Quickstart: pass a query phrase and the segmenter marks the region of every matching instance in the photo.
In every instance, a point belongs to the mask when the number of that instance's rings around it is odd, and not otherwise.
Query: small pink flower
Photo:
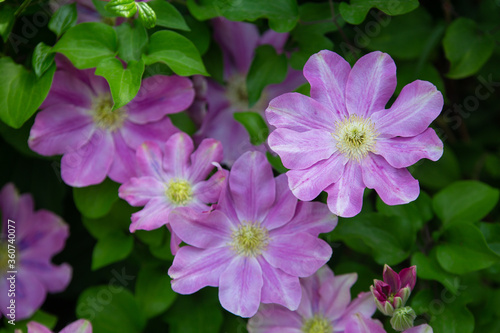
[[[243,317],[253,316],[257,311],[260,303],[278,303],[294,311],[299,305],[302,293],[298,277],[306,277],[311,275],[328,261],[332,252],[331,247],[324,241],[318,238],[319,233],[331,231],[336,225],[337,219],[324,204],[318,202],[310,203],[298,202],[288,188],[286,182],[286,176],[282,175],[274,179],[271,167],[264,154],[257,152],[247,152],[236,161],[233,166],[216,208],[210,212],[198,213],[188,208],[178,208],[171,213],[170,222],[172,229],[188,246],[184,246],[178,251],[168,272],[172,279],[172,290],[182,294],[191,294],[206,286],[219,287],[219,298],[222,306],[230,312]]]
[[[206,181],[206,179],[217,163],[221,161],[223,155],[222,146],[219,142],[213,139],[207,139],[203,140],[197,150],[193,152],[194,148],[192,139],[185,133],[178,133],[173,135],[162,145],[152,142],[146,142],[139,147],[136,154],[138,169],[138,177],[133,177],[119,188],[119,196],[133,206],[146,206],[142,210],[132,215],[131,232],[138,230],[153,230],[169,224],[169,216],[172,210],[178,207],[189,207],[200,213],[208,209],[207,203],[215,203],[219,196],[227,175],[227,171],[220,169]],[[171,248],[174,255],[177,250],[181,241],[172,231]]]
[[[378,280],[374,280],[374,285],[370,287],[378,309],[386,315],[391,316],[393,315],[395,309],[404,307],[416,283],[416,266],[412,266],[404,269],[398,274],[387,265],[385,264],[383,274],[383,281]]]
[[[58,216],[47,210],[34,211],[33,197],[29,194],[20,195],[13,184],[9,183],[4,186],[0,192],[0,208],[2,219],[2,238],[0,238],[0,265],[1,269],[0,276],[0,313],[9,314],[10,299],[15,299],[15,320],[29,318],[44,302],[48,292],[54,293],[63,291],[69,284],[72,274],[72,269],[68,264],[54,265],[51,261],[52,257],[63,249],[69,233],[68,225]],[[15,298],[8,297],[10,284],[15,279]],[[10,249],[15,248],[15,254],[13,259],[6,254],[14,252],[8,250],[10,245]],[[18,271],[13,274],[7,273],[7,271]]]
[[[302,299],[299,308],[294,312],[279,305],[271,304],[265,304],[261,306],[257,314],[248,321],[248,329],[249,333],[273,333],[282,332],[299,333],[303,332],[338,333],[360,333],[355,330],[349,330],[347,325],[353,316],[358,315],[369,318],[374,314],[376,307],[369,292],[360,293],[357,298],[351,301],[350,289],[357,279],[356,273],[335,276],[328,266],[324,266],[312,276],[301,279]]]
[[[417,80],[405,86],[396,100],[388,110],[384,108],[396,89],[396,66],[389,55],[378,51],[367,54],[357,61],[353,68],[339,55],[330,51],[324,50],[310,57],[304,68],[304,75],[311,85],[310,97],[295,93],[288,93],[272,99],[266,112],[268,122],[278,128],[268,137],[269,147],[280,156],[285,167],[292,170],[287,172],[290,188],[297,198],[307,201],[314,199],[324,190],[328,193],[328,206],[334,214],[345,217],[352,217],[361,211],[364,188],[374,188],[383,201],[390,205],[407,203],[416,199],[419,194],[419,185],[406,168],[424,157],[434,161],[442,156],[443,144],[429,124],[440,114],[443,104],[443,97],[432,83]]]
[[[387,333],[385,329],[381,326],[379,322],[369,318],[357,314],[354,316],[352,316],[346,325],[346,333]],[[418,326],[407,329],[402,333],[433,333],[433,329],[427,324],[423,324]]]
[[[48,156],[62,154],[61,167],[62,178],[69,186],[82,187],[100,183],[108,176],[114,181],[122,183],[135,175],[135,150],[145,141],[155,141],[164,142],[177,130],[166,115],[182,111],[190,105],[194,97],[194,92],[191,81],[187,78],[175,76],[153,76],[143,80],[138,95],[124,107],[111,112],[113,103],[108,85],[105,79],[93,74],[94,70],[77,70],[67,61],[59,59],[58,65],[49,94],[36,117],[28,142],[31,149],[40,154]]]
[[[70,324],[58,333],[92,333],[92,325],[88,320],[80,319]],[[27,324],[28,332],[26,333],[54,333],[49,329],[43,325],[33,321],[32,321]],[[20,329],[18,333],[21,333]]]

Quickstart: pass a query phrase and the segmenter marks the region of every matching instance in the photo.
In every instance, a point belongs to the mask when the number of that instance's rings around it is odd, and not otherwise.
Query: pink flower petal
[[[268,85],[264,90],[261,99],[263,104],[267,106],[270,100],[278,96],[295,90],[301,86],[307,83],[302,71],[293,69],[294,68],[288,68],[287,76],[281,83]]]
[[[364,317],[362,314],[357,313],[350,317],[350,319],[346,322],[344,333],[387,333],[383,328],[379,322],[373,319]]]
[[[400,279],[401,283],[401,287],[405,287],[405,286],[409,285],[412,290],[415,286],[417,277],[416,272],[417,267],[415,266],[410,266],[412,267],[402,269],[399,274]]]
[[[321,233],[331,232],[336,227],[338,219],[335,215],[330,212],[327,206],[319,202],[298,202],[295,215],[291,221],[279,229],[280,234],[295,234],[300,232],[306,232],[316,237]]]
[[[112,133],[115,146],[115,157],[111,166],[110,170],[108,174],[109,178],[118,183],[123,183],[127,181],[131,178],[136,176],[136,163],[135,150],[128,146],[125,142],[120,132],[114,132]]]
[[[404,333],[433,333],[433,331],[432,327],[427,324],[423,324],[409,329],[404,331]]]
[[[220,169],[214,174],[206,181],[201,181],[197,183],[193,186],[193,196],[202,202],[207,203],[214,203],[218,201],[221,192],[226,185],[226,181],[229,174],[228,170]]]
[[[46,297],[47,291],[44,285],[40,282],[36,276],[26,272],[20,267],[16,276],[15,275],[16,295],[15,299],[16,311],[16,320],[20,320],[28,318],[32,316],[36,310],[38,310],[43,303]],[[9,280],[7,280],[11,275],[7,274],[2,277],[0,284],[0,292],[4,295],[8,295],[9,285]],[[0,297],[0,302],[1,312],[5,315],[11,298],[3,296],[4,297]]]
[[[88,84],[87,84],[77,75],[73,71],[61,70],[56,70],[49,93],[40,108],[43,109],[53,106],[65,107],[71,105],[77,108],[90,109],[92,105],[92,100],[96,95]]]
[[[443,106],[443,96],[431,82],[417,80],[405,86],[396,100],[390,109],[379,112],[373,114],[371,118],[380,134],[385,137],[391,137],[400,136],[407,137],[414,136],[423,132],[440,113]]]
[[[174,233],[187,244],[200,248],[209,248],[225,246],[231,241],[231,232],[232,224],[222,212],[216,211],[201,213],[195,211],[189,208],[177,208],[169,215],[169,223]]]
[[[349,63],[336,53],[327,50],[323,50],[311,56],[304,66],[304,75],[311,85],[311,90],[310,94],[312,98],[329,107],[335,114],[335,121],[340,121],[348,116],[345,104],[345,93],[347,81],[351,70]]]
[[[163,169],[172,176],[186,179],[187,175],[189,159],[194,149],[194,145],[192,139],[185,133],[181,132],[173,135],[168,139],[165,145],[163,161]]]
[[[47,291],[52,293],[64,291],[70,283],[72,276],[72,267],[68,264],[54,265],[49,262],[44,262],[39,259],[31,257],[32,258],[27,258],[22,254],[23,265],[23,269],[37,278],[45,287]]]
[[[156,197],[148,201],[148,202],[143,209],[136,213],[132,214],[131,220],[132,222],[129,229],[131,233],[137,230],[153,230],[158,228],[168,223],[169,223],[169,216],[172,209],[171,205],[168,201],[166,197]]]
[[[335,327],[339,329],[344,329],[347,325],[351,318],[355,315],[361,315],[366,318],[370,318],[374,314],[376,310],[376,306],[372,296],[370,292],[363,292],[358,295],[356,299],[352,300],[342,315],[342,317],[335,323]]]
[[[412,165],[421,159],[426,158],[436,162],[443,154],[443,143],[432,128],[429,128],[422,133],[413,137],[379,138],[375,147],[377,154],[383,156],[390,165],[396,168],[403,168]]]
[[[275,196],[276,186],[271,167],[264,154],[257,152],[247,152],[238,159],[233,166],[229,176],[229,182],[235,210],[240,221],[246,221],[259,222],[267,215],[275,200]]]
[[[325,241],[306,233],[300,233],[293,235],[281,235],[278,228],[270,232],[270,236],[271,240],[267,248],[263,253],[264,258],[274,267],[278,268],[291,275],[301,277],[305,277],[314,273],[330,259],[332,252],[331,248]]]
[[[300,303],[302,292],[298,277],[292,276],[284,272],[280,269],[272,267],[263,257],[257,257],[262,270],[263,282],[261,303],[274,303],[282,305],[293,311],[297,309]]]
[[[141,87],[136,97],[126,106],[130,120],[138,124],[144,124],[150,122],[159,120],[168,114],[180,112],[188,108],[191,104],[194,98],[194,91],[191,80],[187,78],[174,75],[170,76],[157,75],[146,78],[142,82]]]
[[[182,294],[190,294],[195,292],[204,287],[209,286],[215,287],[219,286],[219,281],[221,273],[231,264],[234,254],[229,248],[221,248],[201,249],[189,246],[183,246],[178,251],[174,258],[173,265],[169,268],[168,273],[172,279],[172,289],[176,292]]]
[[[383,157],[370,153],[362,162],[362,172],[364,185],[369,188],[375,189],[383,201],[389,205],[396,205],[410,202],[416,199],[419,194],[419,186],[418,181],[414,179],[406,169],[396,169],[389,165]]]
[[[222,307],[236,315],[243,317],[250,317],[256,314],[259,307],[261,299],[261,292],[263,284],[262,270],[256,258],[250,257],[237,256],[228,264],[226,269],[220,274],[219,289],[219,297]]]
[[[148,141],[139,146],[136,152],[136,158],[138,170],[139,175],[147,177],[149,176],[154,178],[165,182],[167,181],[165,173],[163,169],[163,152],[159,144],[155,142]]]
[[[28,143],[31,149],[40,154],[47,156],[61,154],[77,149],[84,145],[91,137],[95,129],[93,125],[92,117],[88,115],[87,110],[71,105],[61,105],[61,104],[46,108],[38,113],[35,119],[34,125],[32,126]]]
[[[358,162],[350,161],[346,165],[342,177],[336,182],[324,190],[328,193],[327,203],[331,212],[342,217],[351,217],[357,215],[361,210],[363,199],[363,194],[365,187],[362,178],[362,171]]]
[[[282,174],[275,178],[276,186],[276,198],[274,203],[265,219],[262,221],[262,225],[266,227],[269,230],[271,230],[282,226],[287,223],[291,220],[295,213],[295,209],[297,205],[297,199],[293,194],[288,187],[288,183],[287,176]]]
[[[279,54],[283,53],[286,42],[288,40],[289,34],[287,33],[279,33],[272,30],[266,30],[262,35],[258,43],[260,45],[269,45],[273,46],[278,54]]]
[[[391,293],[395,293],[398,292],[401,287],[401,281],[398,273],[395,272],[390,266],[386,265],[384,265],[383,276],[383,281],[388,284],[391,289]]]
[[[31,322],[28,322],[27,327],[28,333],[53,333],[52,331],[43,325],[39,323],[33,321],[29,321]]]
[[[336,141],[330,132],[322,130],[312,130],[304,132],[298,132],[284,128],[278,128],[269,135],[268,142],[270,148],[280,156],[284,166],[290,169],[303,169],[308,168],[319,161],[327,159],[337,151]]]
[[[349,304],[351,300],[350,290],[358,278],[356,273],[349,274],[337,275],[330,281],[326,281],[320,285],[318,292],[320,296],[319,309],[329,320],[335,320],[341,317]],[[335,325],[336,329],[339,326]]]
[[[156,178],[148,176],[149,177],[142,177],[138,178],[134,177],[127,182],[121,185],[119,189],[119,197],[127,201],[130,205],[135,206],[142,206],[146,205],[148,201],[156,197],[165,195],[165,187],[163,183],[159,182]]]
[[[330,158],[321,161],[304,170],[291,170],[286,173],[288,177],[289,186],[294,195],[301,200],[309,201],[315,198],[326,188],[333,183],[338,182],[344,172],[344,166],[347,162],[347,159],[341,154],[337,152],[333,154]]]
[[[299,132],[302,132],[314,129],[321,129],[330,132],[335,132],[336,113],[317,101],[311,98],[298,93],[287,93],[272,99],[266,111],[266,117],[269,124],[279,128],[285,128]]]
[[[221,162],[223,157],[223,153],[222,146],[220,142],[214,139],[209,138],[202,141],[195,152],[190,156],[191,164],[188,168],[189,175],[188,179],[193,182],[196,182],[207,179],[206,178],[214,168],[213,162]]]
[[[394,62],[388,54],[379,51],[375,51],[364,56],[357,61],[350,72],[346,87],[346,106],[350,115],[356,114],[361,117],[366,118],[370,117],[374,112],[385,109],[385,106],[395,91],[396,85],[396,67]]]
[[[65,327],[60,333],[92,333],[92,326],[90,322],[90,321],[84,319],[80,319],[76,321]]]
[[[247,328],[249,333],[304,333],[301,329],[302,325],[303,325],[301,316],[296,311],[291,311],[284,307],[276,304],[262,304],[259,309],[258,313],[256,315],[249,319]]]
[[[115,149],[113,139],[111,133],[107,131],[100,130],[95,132],[89,141],[83,146],[74,151],[65,154],[61,161],[61,176],[65,183],[74,187],[83,187],[100,183],[106,178],[114,158],[115,154]]]
[[[169,117],[165,117],[157,121],[143,124],[136,124],[126,119],[120,131],[123,138],[129,147],[136,150],[140,145],[146,141],[153,141],[163,143],[168,140],[170,136],[179,131],[172,123]]]

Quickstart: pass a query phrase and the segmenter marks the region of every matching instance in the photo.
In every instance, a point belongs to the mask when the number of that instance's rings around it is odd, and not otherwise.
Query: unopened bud
[[[410,307],[405,307],[394,310],[393,316],[390,321],[392,328],[397,331],[401,332],[405,330],[409,329],[413,327],[413,323],[416,317],[415,311]]]

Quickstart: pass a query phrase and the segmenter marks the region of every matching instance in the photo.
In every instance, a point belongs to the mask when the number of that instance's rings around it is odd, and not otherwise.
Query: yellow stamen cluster
[[[315,316],[305,321],[303,326],[302,327],[302,331],[305,333],[331,333],[333,332],[333,328],[331,324],[327,319],[320,315],[315,315]]]
[[[351,115],[350,117],[345,119],[341,122],[336,124],[336,129],[332,136],[337,140],[337,149],[343,154],[351,160],[359,161],[366,156],[369,152],[373,152],[378,134],[373,124],[369,119],[365,119],[356,115]]]
[[[269,234],[268,230],[260,225],[260,223],[243,222],[241,226],[237,230],[233,231],[232,236],[232,240],[231,244],[234,250],[237,254],[242,255],[248,257],[255,257],[261,254],[263,250],[265,250],[269,243]]]
[[[188,181],[184,180],[171,180],[167,186],[166,195],[169,200],[174,204],[178,206],[183,206],[187,204],[192,198],[192,190],[191,185]]]
[[[113,103],[110,95],[105,95],[97,97],[93,102],[92,108],[93,112],[93,120],[96,125],[101,128],[108,130],[113,131],[121,127],[126,117],[126,113],[124,108],[120,108],[116,110],[112,111]]]

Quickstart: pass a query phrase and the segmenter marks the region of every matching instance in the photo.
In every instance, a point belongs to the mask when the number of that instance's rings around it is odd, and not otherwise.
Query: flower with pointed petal
[[[82,187],[100,183],[108,176],[115,181],[121,183],[134,176],[135,150],[145,141],[156,141],[163,142],[174,133],[178,131],[166,115],[182,111],[190,105],[194,97],[194,92],[191,81],[185,77],[156,75],[143,80],[137,96],[124,107],[111,111],[113,103],[108,85],[105,79],[93,74],[94,70],[77,70],[67,60],[59,58],[58,65],[50,91],[35,119],[28,142],[31,149],[44,156],[63,154],[61,162],[61,175],[64,182],[73,187]]]
[[[223,144],[225,154],[223,162],[228,165],[232,165],[236,159],[246,151],[266,151],[265,145],[257,146],[252,145],[247,131],[242,124],[236,121],[233,116],[234,112],[254,111],[262,114],[271,99],[285,92],[295,90],[306,82],[301,72],[289,68],[287,76],[282,83],[269,85],[264,90],[259,100],[250,108],[246,84],[246,78],[255,54],[255,49],[261,45],[272,45],[279,54],[283,53],[284,46],[288,38],[288,33],[279,33],[269,30],[260,36],[257,28],[254,24],[242,22],[233,22],[221,17],[211,20],[214,31],[214,38],[221,48],[224,62],[224,86],[216,81],[208,78],[200,95],[199,100],[205,99],[205,103],[196,103],[190,111],[195,116],[195,121],[199,122],[202,114],[201,128],[195,137],[198,139],[210,137],[219,140]]]
[[[145,142],[138,149],[136,154],[138,169],[138,177],[134,177],[119,187],[119,196],[133,206],[146,206],[142,210],[132,215],[131,232],[138,230],[153,230],[169,224],[169,216],[172,210],[178,207],[188,207],[198,212],[208,211],[208,203],[216,203],[228,173],[219,167],[218,171],[207,180],[205,180],[213,169],[223,158],[222,145],[214,139],[204,139],[195,152],[192,139],[186,133],[175,133],[161,146],[154,142]],[[171,250],[175,254],[181,241],[172,231]]]
[[[16,309],[15,316],[17,320],[30,317],[43,303],[48,292],[54,293],[63,291],[69,284],[72,274],[72,269],[68,264],[54,265],[51,261],[52,257],[63,249],[69,233],[68,225],[58,216],[47,210],[34,211],[34,204],[32,196],[28,194],[19,195],[18,191],[12,183],[7,183],[0,192],[0,208],[2,219],[2,234],[4,238],[0,238],[0,296],[0,313],[9,314],[10,297],[7,297],[10,283],[7,271],[14,270],[18,272],[15,276],[15,301]],[[14,245],[16,252],[15,262],[11,262],[8,256],[7,245]],[[15,230],[15,238],[7,238],[8,230]]]
[[[291,170],[287,172],[290,189],[298,199],[308,201],[315,199],[324,189],[328,194],[328,206],[333,213],[345,217],[352,217],[361,211],[364,188],[374,188],[385,203],[391,205],[407,203],[416,199],[419,194],[419,184],[405,168],[424,158],[436,161],[442,156],[443,144],[429,124],[440,114],[443,104],[443,97],[432,83],[417,80],[405,86],[396,100],[389,109],[384,109],[396,87],[396,66],[389,55],[378,51],[367,54],[358,60],[352,69],[344,59],[334,52],[324,50],[310,57],[304,68],[304,75],[311,85],[311,97],[295,93],[288,93],[272,99],[266,112],[268,122],[278,128],[270,134],[268,141],[269,147],[280,156],[285,167]]]
[[[92,327],[91,323],[87,320],[83,319],[80,319],[72,323],[67,326],[62,330],[58,333],[92,333]],[[36,322],[32,321],[27,324],[28,333],[54,333],[45,326]],[[20,329],[18,333],[21,333]]]
[[[321,333],[343,332],[348,333],[346,326],[350,318],[356,314],[368,317],[372,316],[376,309],[375,305],[369,293],[360,293],[356,299],[351,301],[350,289],[357,279],[356,273],[335,276],[329,267],[325,265],[312,276],[301,279],[302,299],[299,308],[295,311],[291,311],[279,305],[273,304],[263,304],[256,315],[248,321],[248,332],[253,333],[290,332]],[[349,331],[353,333],[359,333],[356,331]]]
[[[368,318],[358,314],[350,318],[346,325],[346,333],[387,333],[383,327],[382,327],[381,323],[370,318]],[[402,333],[433,333],[433,329],[427,324],[423,324],[418,326],[407,329]]]
[[[191,294],[206,286],[218,286],[221,305],[230,312],[243,317],[253,316],[257,311],[260,303],[278,303],[292,310],[298,309],[302,293],[299,278],[311,275],[328,261],[332,252],[331,247],[324,241],[318,238],[319,233],[329,232],[336,226],[337,217],[330,213],[326,205],[318,202],[310,203],[298,202],[288,188],[285,174],[274,178],[271,167],[264,154],[257,152],[246,152],[234,163],[216,208],[209,212],[198,213],[188,208],[178,208],[170,214],[170,224],[173,231],[188,245],[180,248],[168,272],[172,279],[172,290],[182,294]]]
[[[381,312],[388,316],[392,316],[396,309],[404,307],[416,283],[416,266],[412,266],[404,269],[398,274],[387,265],[385,264],[383,274],[383,281],[378,280],[374,280],[374,285],[370,286],[370,288],[378,308]]]

